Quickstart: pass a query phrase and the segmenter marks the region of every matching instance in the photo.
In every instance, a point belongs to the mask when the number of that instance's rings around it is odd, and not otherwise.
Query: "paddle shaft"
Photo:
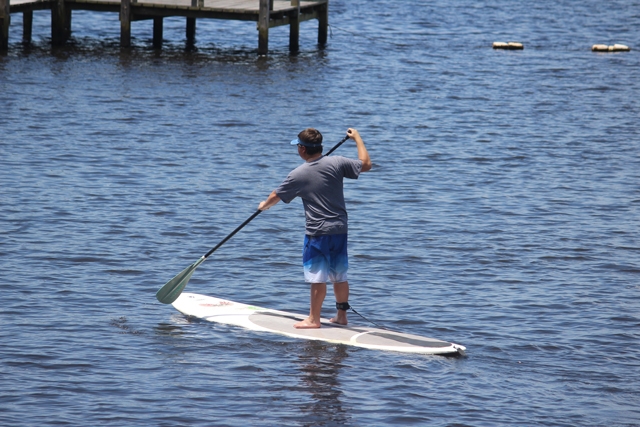
[[[221,246],[225,243],[238,232],[257,216],[263,211],[258,210],[253,214],[232,232],[213,248],[206,254],[205,254],[203,258],[206,259]],[[349,136],[347,135],[326,154],[326,156],[330,155],[334,151],[346,141],[349,139]]]
[[[340,146],[347,140],[350,138],[349,135],[347,135],[336,145],[328,152],[327,151],[326,156],[328,156]]]
[[[208,257],[238,232],[252,220],[263,211],[259,210],[258,210],[253,214],[232,232],[206,254],[204,256],[205,260]]]

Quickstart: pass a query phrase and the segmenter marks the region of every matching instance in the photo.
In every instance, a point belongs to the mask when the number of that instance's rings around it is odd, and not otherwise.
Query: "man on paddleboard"
[[[326,285],[327,281],[332,281],[336,299],[337,315],[330,322],[346,325],[349,293],[349,287],[347,279],[348,262],[347,249],[347,213],[344,199],[343,186],[343,178],[357,179],[360,173],[371,170],[371,161],[362,139],[356,129],[348,128],[347,135],[356,142],[359,160],[338,156],[322,156],[322,134],[315,129],[309,128],[299,133],[298,138],[292,141],[291,145],[297,145],[299,155],[305,162],[291,172],[278,188],[273,191],[266,200],[260,203],[259,210],[264,211],[281,201],[288,203],[298,196],[303,200],[306,221],[303,258],[305,281],[311,284],[311,305],[309,317],[293,326],[299,329],[320,328],[321,309],[327,290]]]

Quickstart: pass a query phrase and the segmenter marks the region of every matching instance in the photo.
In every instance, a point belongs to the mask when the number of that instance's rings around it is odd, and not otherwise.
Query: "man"
[[[306,225],[303,258],[305,281],[311,283],[311,305],[309,317],[293,326],[299,329],[320,328],[321,324],[320,318],[322,305],[327,292],[326,285],[327,280],[332,282],[336,299],[337,315],[329,321],[343,325],[348,324],[347,317],[349,290],[347,278],[348,263],[347,250],[347,214],[343,191],[343,178],[357,179],[360,173],[371,170],[371,161],[362,139],[356,129],[348,128],[347,135],[356,142],[359,160],[336,156],[327,157],[322,155],[322,134],[315,129],[309,128],[299,133],[297,140],[290,142],[297,145],[299,155],[305,162],[291,172],[278,188],[271,193],[268,198],[258,206],[261,211],[267,210],[281,200],[288,203],[297,196],[302,198],[305,211]]]

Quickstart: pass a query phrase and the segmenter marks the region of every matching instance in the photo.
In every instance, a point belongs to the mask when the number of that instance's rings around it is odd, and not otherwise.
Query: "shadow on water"
[[[154,334],[160,336],[173,337],[189,335],[193,335],[193,332],[187,330],[185,326],[188,326],[193,323],[197,323],[202,322],[198,319],[193,319],[188,317],[177,315],[172,315],[171,319],[174,323],[158,323],[153,329]]]
[[[186,335],[186,333],[182,327],[172,324],[164,323],[160,323],[154,328],[154,332],[159,335],[168,335],[172,336],[179,335]]]
[[[94,37],[80,36],[73,36],[62,46],[53,46],[49,37],[28,42],[22,41],[11,41],[8,51],[0,52],[0,57],[27,57],[32,56],[49,57],[64,61],[76,58],[117,58],[123,65],[133,65],[141,61],[156,60],[193,64],[204,63],[253,64],[261,70],[267,70],[272,66],[290,62],[295,63],[300,60],[324,60],[328,56],[324,47],[319,45],[307,48],[303,51],[291,52],[284,48],[272,48],[268,55],[257,55],[257,49],[245,47],[218,46],[204,43],[200,45],[184,41],[165,42],[162,47],[154,47],[150,40],[134,40],[134,45],[126,48],[120,47],[118,38],[108,37],[100,39]]]

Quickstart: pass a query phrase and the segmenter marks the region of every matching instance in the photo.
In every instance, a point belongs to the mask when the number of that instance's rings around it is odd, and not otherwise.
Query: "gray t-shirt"
[[[348,221],[343,190],[343,178],[357,179],[362,169],[363,161],[346,158],[341,156],[322,157],[310,162],[306,162],[293,170],[275,191],[278,197],[285,203],[289,203],[297,196],[302,198],[305,211],[306,225],[306,234],[311,236],[328,235],[347,233],[347,225]]]

